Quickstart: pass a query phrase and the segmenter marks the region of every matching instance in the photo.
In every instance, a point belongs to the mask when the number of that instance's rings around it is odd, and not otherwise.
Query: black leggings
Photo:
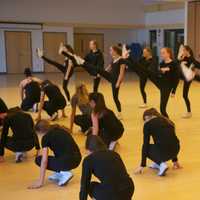
[[[168,118],[169,118],[168,114],[166,110],[168,101],[172,90],[174,86],[174,84],[166,81],[164,80],[163,79],[163,78],[158,76],[158,74],[150,72],[148,72],[148,77],[160,91],[160,111],[162,115]]]
[[[84,132],[86,132],[91,126],[92,128],[92,125],[91,116],[86,114],[81,114],[83,115],[76,115],[74,119],[75,124],[81,127],[81,131]]]
[[[176,81],[175,81],[173,89],[172,89],[171,93],[175,95],[177,89],[180,79],[178,77]]]
[[[78,167],[81,161],[81,156],[79,155],[75,156],[71,156],[67,157],[68,156],[57,158],[54,156],[48,156],[48,160],[47,169],[53,171],[57,172],[64,171],[69,171]],[[42,166],[41,165],[42,156],[38,156],[37,158],[36,156],[35,162],[38,166]]]
[[[121,104],[119,98],[119,89],[121,88],[116,88],[116,83],[117,81],[113,79],[112,75],[108,72],[104,70],[102,70],[98,73],[109,82],[110,82],[112,87],[112,91],[113,99],[116,105],[118,112],[121,112]]]
[[[17,141],[13,139],[14,138],[8,136],[6,139],[5,148],[6,148],[13,152],[25,152],[29,151],[34,148],[35,145],[34,140],[30,140],[29,142],[29,140],[25,141],[21,142],[23,141]]]
[[[168,102],[171,92],[172,88],[170,87],[164,87],[166,86],[160,88],[160,111],[162,115],[168,118],[169,118],[168,114],[166,110]]]
[[[163,162],[167,162],[165,161],[172,160],[174,162],[178,161],[178,158],[177,157],[180,150],[180,146],[179,145],[173,146],[175,147],[170,147],[167,154],[162,152],[161,148],[157,145],[153,144],[150,144],[148,150],[147,157],[151,160],[159,165]],[[165,151],[166,153],[166,150]]]
[[[63,80],[63,89],[67,98],[68,101],[70,101],[70,94],[68,89],[69,79],[67,80]]]
[[[129,186],[125,187],[122,189],[121,190],[116,188],[117,189],[113,189],[112,185],[104,185],[100,183],[96,182],[91,182],[89,188],[89,195],[91,198],[95,198],[95,200],[131,200],[134,192],[134,185],[131,179],[130,182]],[[122,184],[121,181],[120,184]]]
[[[145,87],[147,82],[147,77],[139,77],[139,82],[140,90],[143,100],[143,101],[146,105],[147,101],[147,96],[145,91]]]
[[[57,110],[61,110],[65,108],[66,104],[66,102],[64,98],[63,99],[59,99],[55,100],[45,101],[44,104],[43,108],[47,113],[50,117],[51,116],[55,113],[59,111]]]
[[[183,97],[185,101],[187,109],[187,112],[191,112],[191,107],[189,97],[188,98],[189,91],[192,81],[188,82],[184,80],[183,93]]]
[[[98,92],[99,85],[101,80],[101,78],[97,76],[97,77],[94,78],[93,85],[93,92]]]

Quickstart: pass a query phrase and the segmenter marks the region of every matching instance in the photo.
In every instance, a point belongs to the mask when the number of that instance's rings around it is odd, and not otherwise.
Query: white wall
[[[150,12],[145,14],[145,22],[146,26],[162,25],[178,25],[182,24],[184,28],[185,16],[185,9],[179,9],[177,10],[160,11],[158,12]]]
[[[44,26],[41,30],[39,27],[35,26],[27,25],[7,24],[1,24],[0,29],[0,73],[5,73],[6,71],[6,56],[4,32],[8,30],[11,31],[30,31],[31,33],[32,47],[32,67],[34,72],[42,72],[44,68],[44,64],[42,60],[37,58],[36,52],[36,48],[43,48],[43,32],[66,32],[67,38],[68,43],[72,45],[73,47],[73,39],[74,35],[73,31],[73,27],[54,27]]]
[[[124,1],[118,0],[72,0],[33,0],[0,0],[0,20],[18,21],[27,22],[57,22],[85,24],[121,24],[123,25],[144,24],[144,19],[143,0],[128,0]]]

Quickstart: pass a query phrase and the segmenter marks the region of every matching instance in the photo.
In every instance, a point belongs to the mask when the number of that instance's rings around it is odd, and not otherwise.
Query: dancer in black
[[[88,194],[92,198],[96,200],[131,200],[134,192],[134,184],[132,180],[127,172],[126,168],[119,154],[115,153],[117,152],[108,151],[105,145],[102,140],[98,136],[90,135],[87,139],[86,144],[86,148],[89,154],[83,161],[81,183],[80,200],[88,200]],[[92,175],[98,178],[101,182],[91,182]]]
[[[177,79],[179,79],[178,71],[177,62],[173,60],[173,54],[171,49],[169,48],[162,48],[161,51],[161,57],[163,61],[160,64],[158,70],[155,71],[150,68],[148,69],[143,66],[143,65],[136,63],[133,61],[127,58],[127,62],[132,65],[134,66],[139,73],[145,73],[148,77],[156,86],[160,91],[160,111],[165,117],[169,117],[168,116],[166,109],[169,98],[171,93],[175,87],[177,83]]]
[[[60,90],[57,85],[54,84],[48,80],[46,80],[42,82],[41,87],[41,91],[40,106],[39,108],[37,120],[40,120],[41,118],[41,113],[43,108],[51,118],[50,118],[52,121],[56,119],[57,119],[59,110],[62,110],[62,117],[65,117],[65,113],[64,110],[66,106],[66,101]],[[49,97],[48,98],[48,101],[45,101],[45,96]]]
[[[89,104],[89,94],[85,84],[81,84],[76,87],[76,91],[74,95],[71,100],[71,104],[72,108],[70,122],[70,129],[72,133],[73,131],[73,125],[74,123],[79,126],[81,127],[81,132],[84,132],[82,133],[87,134],[87,132],[92,125],[91,116],[92,109],[91,108]],[[81,112],[81,114],[77,115],[76,116],[76,112],[77,106]]]
[[[66,184],[72,179],[73,175],[71,170],[77,168],[81,161],[81,154],[78,146],[72,137],[69,130],[67,128],[56,125],[50,125],[48,121],[42,120],[36,124],[35,129],[38,134],[42,135],[42,150],[41,155],[38,155],[35,160],[36,164],[40,167],[40,176],[39,180],[29,187],[29,189],[36,189],[41,187],[44,185],[45,177],[45,173],[47,169],[55,172],[52,175],[48,177],[49,180],[55,182],[60,186],[62,186]],[[54,156],[49,155],[49,149],[54,152]]]
[[[156,109],[152,108],[150,109],[145,111],[143,117],[145,123],[144,126],[144,135],[142,153],[142,159],[140,167],[137,169],[135,173],[142,173],[144,167],[146,167],[146,162],[147,158],[148,158],[154,162],[150,167],[150,168],[158,170],[158,176],[164,176],[168,168],[166,161],[171,160],[172,160],[174,169],[176,169],[180,168],[180,164],[178,163],[178,159],[177,157],[180,150],[180,144],[175,132],[175,126],[173,122],[159,114]],[[154,143],[155,144],[150,144],[150,140],[152,136]]]
[[[29,111],[30,109],[34,112],[37,112],[38,108],[38,104],[40,101],[40,94],[41,92],[40,85],[42,81],[41,80],[37,78],[32,76],[32,73],[30,69],[28,68],[26,68],[24,72],[26,78],[20,82],[20,91],[22,103],[21,104],[21,109],[25,111]]]
[[[65,60],[64,64],[61,64],[48,58],[45,56],[44,55],[43,50],[42,50],[38,48],[37,51],[38,57],[42,58],[44,61],[54,66],[60,71],[64,74],[63,85],[63,89],[67,98],[67,99],[70,103],[70,94],[68,89],[68,85],[71,77],[72,77],[74,70],[74,66],[71,60],[67,58]],[[64,45],[64,48],[71,53],[74,53],[73,48],[69,45]]]
[[[122,119],[121,110],[121,104],[119,100],[119,90],[124,78],[125,74],[126,64],[127,62],[121,57],[122,53],[122,49],[117,46],[112,46],[110,49],[110,53],[113,59],[113,62],[108,67],[106,70],[102,70],[100,69],[96,66],[94,66],[87,62],[85,60],[74,54],[72,54],[63,47],[60,48],[61,53],[71,59],[74,64],[74,65],[78,65],[83,67],[90,75],[97,76],[98,74],[105,78],[105,79],[111,83],[112,87],[113,98],[117,108],[118,112],[118,118],[121,119]]]
[[[189,46],[185,45],[180,48],[179,58],[178,58],[180,62],[181,67],[185,67],[191,70],[191,73],[193,70],[193,78],[195,77],[195,71],[196,69],[200,69],[200,64],[199,62],[195,60],[194,55],[192,50]],[[184,81],[183,92],[183,97],[187,108],[187,112],[184,116],[183,114],[183,118],[188,118],[192,117],[191,104],[188,96],[190,87],[193,79],[188,80],[187,79],[185,75],[187,74],[182,73]]]
[[[3,121],[3,128],[1,137],[0,142],[0,160],[3,161],[4,151],[5,147],[11,151],[15,152],[16,156],[16,162],[21,162],[25,156],[27,151],[29,151],[35,147],[37,151],[40,149],[38,138],[34,130],[34,123],[31,116],[29,114],[25,113],[19,108],[12,108],[7,111],[2,117]],[[8,136],[9,132],[9,129],[11,129],[13,134],[12,136]]]
[[[153,57],[152,52],[150,48],[144,48],[143,50],[143,54],[142,58],[138,61],[139,68],[141,64],[143,67],[144,68],[151,71],[156,71],[158,68],[158,64],[157,59]],[[148,79],[148,74],[141,70],[140,71],[136,71],[136,72],[139,76],[139,84],[140,90],[143,100],[143,104],[140,106],[138,107],[142,108],[146,108],[147,106],[147,96],[145,91],[145,87]]]
[[[4,125],[3,124],[3,120],[4,112],[5,114],[8,110],[8,108],[6,104],[3,100],[4,99],[0,98],[0,126]]]
[[[96,40],[91,40],[89,44],[90,51],[85,57],[85,61],[98,68],[100,69],[98,70],[103,70],[104,68],[104,58],[102,53],[100,49],[98,49],[98,44]],[[100,82],[101,79],[99,75],[98,75],[94,77],[93,90],[93,92],[98,92],[98,90]]]
[[[110,150],[114,150],[116,144],[118,140],[122,137],[124,130],[123,124],[121,122],[115,115],[113,111],[109,110],[106,106],[104,98],[102,94],[100,93],[91,93],[89,96],[90,105],[93,110],[91,117],[92,119],[92,134],[95,135],[99,135],[107,146],[108,146]]]

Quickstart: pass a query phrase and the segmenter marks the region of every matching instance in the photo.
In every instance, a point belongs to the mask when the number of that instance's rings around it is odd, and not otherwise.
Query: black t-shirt
[[[150,143],[150,139],[152,136],[155,145],[157,145],[160,149],[161,151],[167,155],[168,155],[169,152],[173,151],[174,147],[175,149],[178,144],[179,146],[179,141],[176,135],[174,126],[173,126],[165,121],[164,119],[157,117],[147,122],[144,126],[144,131],[143,129],[144,134],[143,143],[142,153],[142,157],[141,166],[146,166],[146,160]]]
[[[123,59],[121,58],[115,62],[112,62],[111,65],[111,71],[110,72],[113,78],[113,81],[116,82],[117,82],[118,78],[120,73],[121,65],[126,65],[127,62]]]
[[[158,63],[157,59],[153,57],[149,59],[146,59],[143,57],[139,60],[138,65],[139,71],[138,75],[141,76],[143,76],[148,77],[148,73],[145,72],[149,71],[147,72],[157,73],[158,71]]]
[[[54,101],[61,100],[65,100],[65,99],[59,88],[55,85],[50,83],[46,84],[42,89],[42,91],[46,94],[50,101],[51,100],[56,100]]]
[[[19,111],[17,112],[9,113],[7,117],[5,119],[3,125],[3,129],[1,138],[0,149],[0,155],[3,155],[4,153],[4,147],[6,143],[6,139],[9,132],[9,127],[12,131],[13,135],[12,134],[12,139],[17,143],[25,144],[28,143],[28,144],[33,143],[35,144],[36,149],[40,149],[38,138],[34,130],[34,123],[32,118],[31,115],[28,114],[21,111]]]
[[[47,147],[51,149],[54,153],[55,157],[60,157],[81,156],[80,151],[78,146],[73,138],[70,133],[67,132],[67,130],[61,127],[55,126],[56,127],[52,127],[50,131],[45,135],[43,136],[42,141],[42,146],[43,148]]]
[[[106,150],[104,151],[99,151],[91,154],[84,159],[82,168],[81,187],[80,196],[80,200],[87,200],[87,196],[88,196],[91,177],[93,175],[98,178],[101,183],[109,188],[113,189],[117,194],[117,191],[123,190],[127,188],[129,188],[132,183],[132,181],[128,174],[125,166],[119,154],[115,152]]]
[[[94,52],[92,51],[89,52],[85,57],[85,61],[96,67],[100,69],[103,69],[104,67],[104,58],[102,53],[98,48],[98,50]]]
[[[116,116],[112,110],[106,109],[103,113],[101,117],[99,119],[99,127],[100,131],[107,133],[113,138],[113,140],[117,139],[123,134],[124,130],[123,124],[122,123]]]
[[[26,85],[24,89],[25,90],[25,94],[26,98],[36,99],[40,99],[40,93],[41,91],[39,83],[35,81],[32,81]]]
[[[173,85],[176,80],[177,79],[179,75],[178,68],[178,63],[174,61],[169,62],[171,63],[165,63],[164,61],[160,63],[160,69],[165,68],[167,68],[167,66],[170,70],[164,73],[162,73],[161,72],[160,77],[164,84]]]

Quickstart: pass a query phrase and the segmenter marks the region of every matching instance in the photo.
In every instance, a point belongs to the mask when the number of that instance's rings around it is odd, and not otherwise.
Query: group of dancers
[[[40,168],[40,175],[38,180],[29,187],[31,189],[41,188],[45,182],[45,173],[47,169],[55,172],[47,178],[61,186],[66,185],[73,177],[72,170],[76,168],[80,165],[82,158],[81,152],[78,145],[72,136],[74,124],[80,126],[82,133],[87,137],[85,147],[87,151],[87,156],[83,159],[80,193],[80,200],[87,200],[88,195],[92,198],[98,200],[131,200],[134,192],[134,184],[132,179],[129,175],[123,162],[119,154],[114,151],[118,140],[122,137],[125,130],[124,128],[121,103],[119,99],[119,90],[125,76],[126,69],[130,67],[139,77],[139,82],[143,103],[140,107],[146,109],[143,115],[144,127],[141,165],[135,170],[135,174],[142,173],[147,164],[147,158],[154,162],[149,167],[157,171],[158,176],[165,176],[168,169],[167,161],[172,160],[174,169],[178,169],[181,167],[178,161],[178,156],[180,149],[180,143],[175,131],[175,123],[170,120],[166,109],[170,95],[174,97],[181,76],[184,81],[183,95],[187,108],[187,112],[184,118],[188,118],[192,116],[190,103],[188,96],[189,91],[192,81],[199,72],[200,65],[194,58],[192,50],[187,46],[181,46],[177,60],[173,56],[172,50],[168,48],[161,48],[161,55],[162,61],[159,65],[157,59],[153,57],[151,49],[144,47],[142,59],[138,60],[133,59],[130,55],[130,51],[126,46],[120,47],[116,45],[110,48],[110,54],[112,58],[112,62],[108,67],[104,68],[104,61],[103,54],[98,48],[97,41],[93,40],[89,42],[90,51],[84,59],[76,55],[73,49],[70,45],[60,45],[58,53],[64,57],[64,64],[58,63],[45,55],[42,49],[37,49],[37,53],[38,57],[59,69],[64,74],[63,83],[64,96],[58,86],[49,80],[41,80],[33,76],[30,69],[25,69],[25,79],[20,82],[20,90],[22,103],[20,107],[8,108],[5,102],[0,97],[0,126],[2,126],[2,131],[0,139],[0,162],[4,162],[4,153],[5,148],[15,152],[17,163],[21,162],[27,157],[26,153],[34,148],[36,149],[36,155],[35,162]],[[82,83],[76,86],[75,94],[71,97],[68,87],[69,82],[74,72],[75,67],[82,67],[90,74],[93,79],[93,90],[90,94],[85,84]],[[147,96],[145,90],[145,86],[148,79],[153,82],[160,92],[160,113],[154,108],[147,109]],[[117,115],[107,107],[103,94],[98,91],[101,78],[106,79],[111,85],[113,97],[118,113]],[[66,117],[65,108],[71,105],[70,123],[68,128],[55,123],[61,112],[61,117]],[[42,119],[42,113],[43,109],[49,116],[49,120]],[[37,112],[36,124],[29,112]],[[91,182],[92,175],[96,176],[100,182]],[[12,131],[12,136],[8,136],[10,128]],[[80,115],[76,113],[78,107],[80,111]],[[154,143],[149,143],[152,136]],[[50,155],[49,150],[53,151],[54,155]],[[38,135],[41,140],[39,143]]]

